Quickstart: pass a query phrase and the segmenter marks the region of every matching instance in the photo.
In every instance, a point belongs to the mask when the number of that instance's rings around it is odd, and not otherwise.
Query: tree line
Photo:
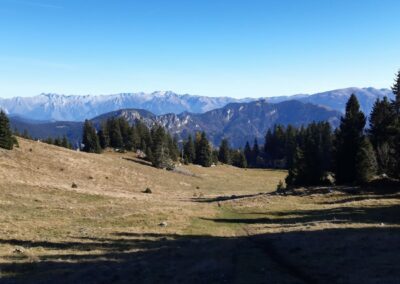
[[[289,174],[285,182],[290,186],[309,185],[318,185],[331,182],[329,177],[332,172],[336,184],[362,184],[369,181],[378,174],[397,179],[400,179],[400,70],[396,76],[395,82],[392,88],[395,98],[392,102],[387,98],[377,99],[369,117],[369,127],[366,128],[367,118],[361,110],[359,103],[355,95],[351,96],[346,105],[345,115],[341,119],[339,128],[333,132],[325,123],[311,124],[299,136],[299,140],[296,144],[289,168]]]
[[[83,127],[83,138],[82,136],[83,151],[93,153],[100,153],[105,149],[109,147],[116,149],[118,151],[138,151],[144,155],[142,156],[156,167],[161,168],[171,168],[176,161],[181,161],[187,164],[191,163],[200,165],[205,167],[209,167],[219,162],[245,168],[247,164],[244,154],[241,150],[230,149],[228,140],[224,139],[218,149],[213,149],[207,137],[205,132],[197,132],[194,136],[190,135],[183,141],[179,142],[177,136],[173,136],[163,127],[159,125],[154,125],[150,128],[141,121],[137,119],[132,127],[124,117],[119,118],[110,118],[103,122],[97,131],[92,122],[86,120]]]
[[[105,149],[109,147],[113,148],[120,152],[129,151],[139,151],[145,159],[152,163],[155,167],[162,168],[171,168],[180,156],[177,137],[173,137],[161,125],[155,125],[149,129],[142,121],[138,120],[131,126],[125,118],[121,117],[119,118],[110,118],[103,122],[98,131],[96,129],[90,121],[86,120],[83,127],[83,133],[82,142],[83,146],[82,150],[91,153],[100,153]]]
[[[385,175],[392,178],[400,179],[400,70],[396,76],[395,82],[392,88],[395,98],[392,102],[386,97],[376,100],[368,120],[360,108],[359,103],[355,95],[351,95],[346,105],[345,113],[340,122],[340,126],[334,131],[328,122],[314,122],[306,126],[299,127],[276,125],[266,133],[264,146],[260,147],[256,138],[252,146],[247,142],[244,148],[244,154],[249,167],[260,168],[281,168],[288,169],[289,173],[286,182],[289,186],[300,186],[328,184],[334,182],[338,184],[359,184],[367,182],[377,175]]]

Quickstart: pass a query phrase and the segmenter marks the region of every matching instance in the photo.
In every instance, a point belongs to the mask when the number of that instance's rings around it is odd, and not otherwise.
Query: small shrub
[[[77,184],[73,182],[71,187],[74,188],[78,188],[78,185]]]

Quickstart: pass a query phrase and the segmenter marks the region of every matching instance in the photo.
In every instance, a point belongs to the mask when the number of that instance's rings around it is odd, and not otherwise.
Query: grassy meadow
[[[166,283],[214,283],[321,283],[329,279],[329,283],[400,283],[400,193],[387,194],[367,192],[350,193],[346,190],[305,191],[298,195],[283,196],[275,194],[276,185],[287,176],[285,171],[242,169],[226,166],[204,168],[194,165],[180,166],[174,171],[159,170],[138,159],[131,153],[124,154],[108,152],[100,155],[78,152],[42,143],[19,139],[20,147],[12,151],[0,150],[0,283]],[[142,193],[148,187],[153,193]]]

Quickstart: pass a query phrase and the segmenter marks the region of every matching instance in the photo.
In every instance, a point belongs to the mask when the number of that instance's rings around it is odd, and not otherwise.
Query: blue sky
[[[236,0],[152,0],[140,1],[130,0],[0,0],[0,97],[29,96],[45,92],[53,92],[67,94],[102,94],[140,91],[171,90],[176,92],[211,96],[256,97],[310,93],[351,86],[364,87],[390,87],[394,74],[400,67],[400,36],[399,21],[400,1],[396,0]]]

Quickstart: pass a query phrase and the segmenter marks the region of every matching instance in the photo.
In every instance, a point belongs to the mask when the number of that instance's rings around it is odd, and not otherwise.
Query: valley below
[[[398,283],[400,276],[400,193],[361,192],[350,194],[346,190],[306,191],[298,195],[276,195],[277,184],[285,179],[287,172],[282,170],[242,169],[223,165],[207,168],[194,165],[180,165],[173,171],[160,170],[152,167],[133,153],[117,153],[109,151],[99,155],[74,151],[34,141],[18,138],[20,146],[12,151],[0,150],[0,283],[7,283],[268,283]]]

